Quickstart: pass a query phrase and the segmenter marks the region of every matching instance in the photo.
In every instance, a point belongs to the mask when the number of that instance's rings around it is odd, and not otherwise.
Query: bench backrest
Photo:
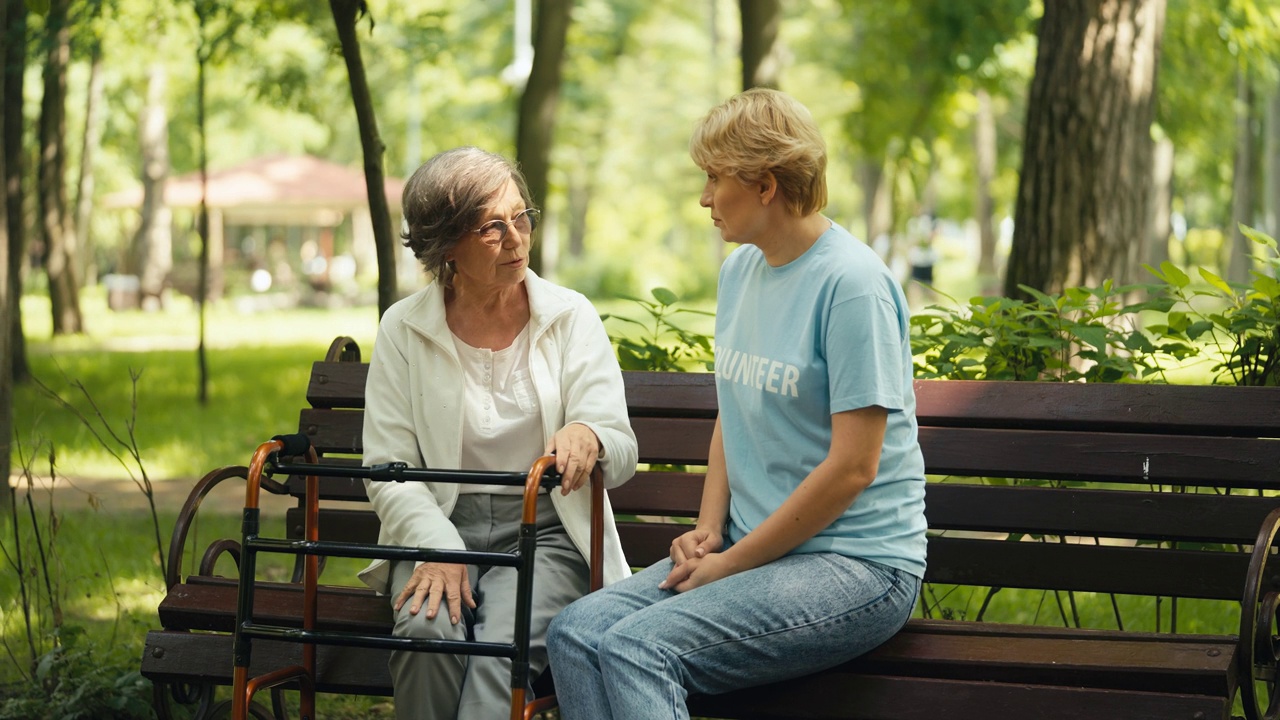
[[[931,531],[927,581],[968,585],[1090,591],[1232,600],[1240,597],[1251,545],[1266,514],[1280,503],[1272,492],[1280,486],[1280,388],[1254,388],[920,380],[915,383],[920,439],[930,479],[926,510]],[[629,412],[639,443],[642,470],[629,483],[609,493],[628,558],[637,567],[665,557],[671,538],[687,528],[699,505],[702,474],[716,411],[714,377],[709,374],[626,372],[624,376]],[[314,365],[300,427],[323,457],[359,462],[365,364],[328,361]],[[372,513],[349,507],[322,511],[321,533],[331,539],[373,542],[378,524]],[[366,502],[360,480],[323,478],[322,493],[326,500]],[[300,533],[301,515],[294,511],[288,526]],[[1266,580],[1280,589],[1280,577]]]

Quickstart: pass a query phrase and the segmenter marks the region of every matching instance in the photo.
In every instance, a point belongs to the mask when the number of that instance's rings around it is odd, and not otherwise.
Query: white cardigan
[[[370,363],[365,396],[366,403],[363,427],[364,466],[401,461],[412,467],[459,468],[461,452],[463,378],[452,335],[446,323],[443,287],[436,282],[391,306],[382,318]],[[570,421],[585,424],[598,436],[602,446],[600,463],[606,488],[618,487],[634,475],[638,453],[637,443],[629,422],[621,373],[603,324],[590,302],[579,293],[547,282],[528,271],[525,279],[531,314],[530,374],[542,415],[544,442]],[[381,522],[379,544],[438,549],[466,549],[450,518],[459,493],[454,483],[376,482],[365,480],[366,492]],[[589,561],[590,495],[586,486],[564,497],[557,489],[548,494],[570,538]],[[604,510],[604,583],[610,584],[630,575],[606,494]],[[358,576],[377,592],[390,593],[389,562],[376,560]]]

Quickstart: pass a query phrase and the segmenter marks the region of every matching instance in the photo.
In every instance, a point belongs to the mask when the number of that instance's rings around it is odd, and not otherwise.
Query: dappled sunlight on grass
[[[126,457],[125,448],[110,437],[98,421],[96,413],[75,384],[81,383],[117,436],[126,441],[133,410],[131,373],[141,372],[137,383],[136,440],[144,464],[151,478],[180,477],[195,479],[214,466],[245,463],[256,445],[275,434],[297,430],[297,410],[305,404],[305,392],[311,362],[323,358],[324,347],[288,346],[218,350],[210,354],[209,404],[202,406],[195,401],[196,367],[190,355],[167,350],[142,354],[80,352],[29,357],[33,372],[46,386],[79,408],[113,449]],[[82,422],[31,384],[16,388],[15,425],[23,429],[18,438],[30,455],[38,443],[54,445],[62,473],[98,477],[128,477],[124,467],[100,444]]]
[[[114,594],[108,592],[107,597],[87,595],[80,601],[70,601],[64,609],[86,620],[112,622],[121,614],[144,617],[148,614],[154,614],[165,593],[163,583],[155,579],[131,578],[121,579],[117,577],[114,587]],[[104,589],[109,591],[110,587]]]
[[[19,453],[42,458],[32,469],[49,476],[48,457],[51,444],[57,460],[57,473],[79,477],[124,478],[142,476],[120,441],[128,441],[128,425],[134,412],[132,374],[138,374],[134,431],[144,467],[151,479],[180,478],[189,483],[217,466],[246,463],[255,446],[273,435],[296,430],[298,409],[305,405],[305,391],[312,361],[321,360],[333,338],[341,334],[356,338],[367,358],[376,332],[377,308],[301,309],[240,314],[230,302],[214,305],[207,315],[208,404],[197,403],[198,368],[195,350],[198,319],[191,304],[179,298],[166,310],[153,313],[107,311],[101,292],[89,291],[82,302],[88,334],[50,339],[48,298],[34,295],[23,297],[23,320],[28,339],[28,360],[33,375],[91,419],[110,452],[79,419],[30,383],[15,388],[15,427],[19,428],[13,465],[20,468]],[[97,410],[106,418],[110,432],[97,419]],[[127,470],[112,452],[126,459]],[[88,399],[75,385],[83,383]]]
[[[190,298],[175,294],[167,309],[154,312],[135,310],[115,312],[107,309],[103,290],[96,287],[84,290],[81,298],[86,330],[84,335],[61,337],[50,340],[52,324],[48,297],[41,295],[25,295],[22,300],[24,330],[30,343],[50,344],[57,352],[106,348],[140,352],[151,350],[176,349],[194,351],[198,343],[199,319],[195,305]],[[336,335],[350,335],[366,349],[371,348],[376,331],[378,314],[375,307],[305,308],[243,312],[231,300],[210,304],[206,314],[206,345],[210,348],[285,345],[317,343],[322,351]]]
[[[1099,629],[1117,629],[1117,610],[1125,631],[1152,632],[1169,632],[1174,603],[1168,598],[1157,599],[1144,596],[1116,595],[1114,608],[1111,596],[1106,593],[1053,591],[1004,588],[992,595],[983,620],[994,622],[1056,626],[1074,626],[1077,613],[1081,627]],[[1239,602],[1180,598],[1176,603],[1177,633],[1233,635],[1239,631]],[[931,606],[931,616],[974,621],[988,594],[987,588],[949,586],[929,583],[925,589],[925,602]],[[921,609],[918,603],[915,614],[921,617]]]

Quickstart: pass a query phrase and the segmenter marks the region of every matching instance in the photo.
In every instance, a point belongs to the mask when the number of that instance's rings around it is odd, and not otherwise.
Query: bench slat
[[[676,516],[695,517],[701,500],[702,484],[702,474],[666,472],[641,472],[624,484],[608,491],[610,501],[614,514]]]
[[[1207,493],[1181,493],[1018,486],[1001,487],[934,482],[926,487],[926,514],[930,529],[1136,539],[1252,545],[1267,514],[1280,505],[1280,498]]]
[[[1194,436],[1168,436],[1067,431],[1037,431],[921,427],[919,435],[928,474],[1176,485],[1198,485],[1260,489],[1280,489],[1280,441]]]
[[[1026,626],[969,622],[961,633],[938,627],[949,622],[912,620],[907,629],[867,655],[851,663],[851,667],[872,674],[903,675],[982,681],[996,676],[1010,682],[1213,695],[1227,695],[1234,662],[1234,638],[1223,636],[1172,639],[1166,635],[1086,630],[1064,628],[1055,632],[1029,633]]]
[[[931,529],[1015,533],[1233,544],[1251,544],[1266,514],[1280,504],[1280,499],[1230,495],[1106,491],[1025,486],[1015,487],[976,486],[953,483],[932,483],[926,487],[926,511]],[[608,493],[616,514],[673,517],[695,517],[700,497],[700,475],[646,472]],[[321,508],[321,530],[327,537],[341,541],[376,542],[378,523],[358,480],[344,480],[321,492],[324,499],[351,501],[352,508]],[[290,537],[301,537],[302,512],[297,507],[286,510]]]
[[[328,541],[376,544],[380,526],[377,516],[371,510],[333,509],[321,507],[319,515],[319,525],[322,537]],[[289,508],[286,512],[286,525],[290,538],[300,538],[304,535],[303,531],[305,519],[304,510],[297,508]]]
[[[989,381],[915,380],[919,425],[1070,430],[1083,424],[1103,430],[1137,433],[1212,435],[1247,437],[1276,437],[1280,430],[1280,388],[1249,388],[1243,387]]]
[[[315,408],[364,409],[364,394],[368,371],[368,363],[319,361],[313,363],[306,395],[308,403]]]
[[[1144,547],[1115,547],[1030,541],[1008,542],[946,537],[930,538],[926,582],[993,587],[1011,587],[1169,596],[1238,601],[1242,595],[1249,562],[1248,554]],[[1274,570],[1262,581],[1267,589],[1280,588],[1280,578]]]
[[[929,474],[1011,478],[1143,483],[1280,489],[1280,442],[1238,438],[1060,431],[984,429],[921,426],[919,435]],[[711,420],[699,418],[637,418],[632,423],[641,447],[641,462],[704,465],[713,427]],[[360,452],[362,412],[347,410],[308,409],[301,412],[300,425],[320,454]]]
[[[1240,600],[1250,556],[1242,553],[1160,549],[1144,547],[1110,547],[1052,542],[1025,542],[932,536],[929,545],[929,561],[925,579],[929,582],[987,587],[1015,587],[1033,589],[1051,589],[1143,595],[1168,595],[1203,599]],[[618,528],[630,564],[643,568],[668,556],[671,540],[692,526],[660,523],[619,522]],[[1280,589],[1280,570],[1266,578],[1265,587]]]
[[[351,477],[320,477],[319,482],[321,500],[344,501],[367,503],[367,496],[362,479]],[[294,498],[305,498],[305,477],[291,476],[284,482],[289,492]],[[336,464],[346,459],[322,458],[323,462]]]
[[[299,431],[307,435],[312,445],[320,455],[341,454],[359,454],[362,450],[363,410],[308,408],[300,411]]]
[[[629,413],[632,419],[643,417],[693,417],[714,419],[718,412],[713,374],[705,373],[624,372],[623,376]]]
[[[226,585],[184,583],[171,588],[159,605],[158,614],[165,629],[233,632],[238,589],[233,581]],[[361,632],[382,632],[391,626],[391,613],[388,599],[376,596],[372,591],[355,588],[343,588],[339,591],[327,590],[319,595],[318,622],[327,629]],[[302,602],[301,585],[287,586],[282,584],[259,582],[256,586],[254,601],[254,619],[264,624],[300,626]]]
[[[1078,720],[1082,718],[1123,718],[1127,720],[1167,720],[1171,718],[1227,718],[1231,703],[1221,697],[995,682],[884,676],[862,676],[837,670],[721,695],[690,697],[689,707],[692,715],[711,718],[814,720],[936,720],[943,715],[949,720],[987,720],[1011,718],[1034,718],[1038,720]]]
[[[158,682],[190,682],[193,677],[219,685],[232,685],[232,636],[227,634],[193,633],[177,631],[151,631],[147,634],[141,669],[143,676]],[[364,648],[318,645],[317,650],[317,690],[321,692],[366,695],[390,695],[392,691],[386,651]],[[253,641],[249,676],[256,676],[288,666],[301,664],[301,645],[278,641],[258,639]],[[214,658],[225,658],[225,662],[210,662]]]
[[[631,421],[640,449],[640,463],[663,463],[701,465],[705,466],[707,454],[714,428],[714,421],[707,419],[683,418],[658,418],[638,417]]]

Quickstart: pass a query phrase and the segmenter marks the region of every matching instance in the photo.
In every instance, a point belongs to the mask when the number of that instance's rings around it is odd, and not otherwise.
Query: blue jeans
[[[686,699],[690,692],[712,694],[797,677],[841,664],[871,650],[895,634],[910,616],[921,581],[909,573],[874,562],[829,553],[793,554],[682,594],[657,588],[673,566],[670,560],[661,561],[628,579],[575,601],[551,622],[547,643],[563,720],[605,720],[688,719]]]

